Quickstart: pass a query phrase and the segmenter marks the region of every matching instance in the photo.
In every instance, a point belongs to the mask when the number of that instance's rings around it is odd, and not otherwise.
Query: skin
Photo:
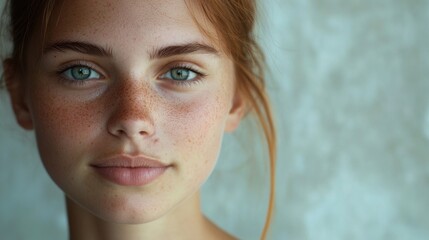
[[[20,73],[11,59],[4,62],[5,76],[18,124],[27,129],[34,129],[41,158],[47,171],[56,184],[64,191],[66,197],[71,239],[231,239],[232,237],[205,218],[201,212],[199,202],[199,190],[212,171],[217,160],[224,132],[233,131],[238,125],[245,111],[245,103],[236,91],[233,64],[216,43],[206,38],[196,25],[184,1],[116,1],[75,0],[65,2],[62,7],[56,7],[53,20],[49,25],[44,47],[62,41],[76,41],[89,43],[111,50],[111,56],[87,54],[72,50],[57,51],[52,49],[40,55],[33,53],[28,54],[29,74]],[[114,154],[143,155],[154,158],[170,167],[154,181],[144,186],[123,186],[108,181],[95,172],[90,165]],[[213,47],[217,52],[199,51],[165,57],[150,57],[154,50],[169,46],[182,45],[187,43],[198,43]],[[195,84],[179,85],[165,76],[177,64],[191,67],[204,74]],[[62,70],[73,65],[85,64],[94,69],[96,78],[76,84],[64,80],[65,74]]]

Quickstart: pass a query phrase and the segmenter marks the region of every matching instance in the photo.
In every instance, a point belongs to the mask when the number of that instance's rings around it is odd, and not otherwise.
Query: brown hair
[[[275,127],[271,107],[265,86],[265,80],[264,76],[265,62],[264,56],[259,46],[255,40],[254,32],[256,13],[256,0],[212,0],[208,1],[202,0],[196,0],[199,9],[215,29],[215,36],[200,26],[202,31],[211,38],[218,37],[220,42],[223,44],[223,48],[233,61],[235,65],[238,90],[250,105],[250,110],[255,113],[261,125],[268,146],[270,169],[270,189],[269,204],[265,224],[261,238],[265,239],[269,228],[272,217],[274,205],[275,181],[276,138]],[[196,19],[197,24],[199,19]]]
[[[265,63],[263,54],[254,37],[254,31],[256,15],[256,0],[192,0],[187,2],[189,9],[192,10],[191,5],[196,7],[214,28],[216,33],[209,33],[199,22],[195,14],[193,15],[201,30],[210,38],[217,38],[226,54],[231,58],[235,66],[237,82],[237,89],[250,106],[248,113],[253,112],[259,121],[268,147],[270,170],[270,191],[267,215],[261,238],[266,238],[272,217],[274,205],[275,179],[276,137],[274,122],[270,104],[265,85],[264,71]],[[10,11],[11,20],[10,25],[10,33],[12,37],[13,45],[12,58],[19,68],[25,70],[26,64],[26,55],[31,37],[35,34],[36,29],[43,37],[52,12],[59,0],[8,0],[6,6]]]
[[[6,0],[5,13],[8,9],[10,15],[9,30],[13,43],[12,58],[19,69],[25,70],[26,64],[26,57],[25,53],[27,53],[30,41],[37,29],[44,35],[50,16],[57,1],[53,0],[34,0],[30,1],[26,0]]]

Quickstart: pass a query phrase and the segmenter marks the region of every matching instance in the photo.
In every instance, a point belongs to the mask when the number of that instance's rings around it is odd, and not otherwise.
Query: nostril
[[[124,130],[120,129],[118,129],[117,132],[118,135],[126,135],[126,132]]]
[[[154,134],[154,126],[150,123],[145,120],[124,120],[121,119],[110,122],[107,128],[110,133],[118,137],[129,137],[131,138],[140,136],[143,137],[148,137]]]
[[[148,133],[145,131],[140,131],[139,134],[142,135],[146,135]]]

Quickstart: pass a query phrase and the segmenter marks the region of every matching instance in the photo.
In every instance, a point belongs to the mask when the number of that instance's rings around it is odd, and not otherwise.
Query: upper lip
[[[143,155],[129,156],[131,155],[117,154],[119,155],[115,155],[105,158],[103,158],[99,160],[92,164],[91,165],[91,166],[96,167],[113,167],[134,168],[158,168],[167,167],[168,165],[163,163],[159,161]]]

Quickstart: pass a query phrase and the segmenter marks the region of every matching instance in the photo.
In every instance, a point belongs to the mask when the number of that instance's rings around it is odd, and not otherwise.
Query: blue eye
[[[161,78],[165,78],[170,79],[177,81],[188,81],[196,79],[198,77],[198,73],[192,70],[187,68],[180,67],[178,68],[173,68],[161,76]]]
[[[78,81],[82,81],[92,79],[100,79],[100,74],[93,69],[89,67],[80,65],[81,66],[74,66],[69,68],[62,72],[62,75],[69,80]]]

